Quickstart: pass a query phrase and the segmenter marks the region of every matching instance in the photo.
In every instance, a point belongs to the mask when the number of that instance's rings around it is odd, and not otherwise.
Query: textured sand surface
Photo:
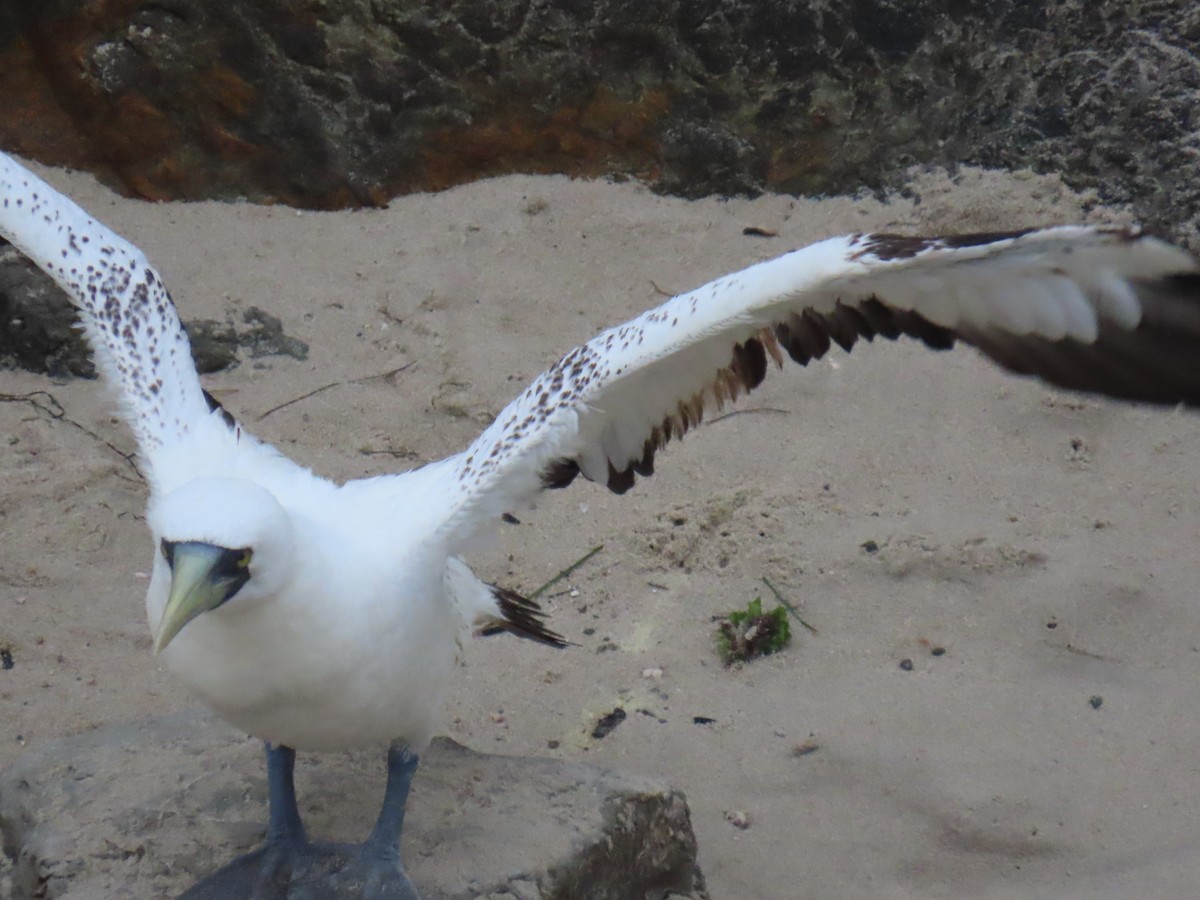
[[[939,355],[910,344],[862,347],[810,367],[777,372],[731,416],[708,423],[659,458],[658,474],[621,498],[584,482],[548,496],[473,564],[483,577],[529,591],[600,544],[600,552],[549,595],[555,627],[581,646],[558,652],[500,637],[473,645],[448,714],[446,733],[480,750],[585,760],[664,778],[687,791],[710,891],[719,900],[822,898],[1189,897],[1200,879],[1200,606],[1199,417],[1072,396],[998,373],[968,349]],[[331,214],[206,203],[153,206],[115,198],[85,177],[49,172],[48,177],[150,254],[187,319],[264,307],[312,347],[308,360],[254,359],[205,383],[250,429],[324,475],[341,478],[402,469],[462,448],[525,383],[573,345],[677,291],[823,236],[863,229],[937,232],[1122,217],[1041,178],[971,172],[917,177],[913,199],[683,201],[655,196],[639,186],[516,176],[396,201],[390,210]],[[99,386],[0,371],[0,394],[52,393],[67,415],[56,420],[25,402],[0,402],[0,641],[14,664],[0,673],[0,766],[56,736],[189,706],[188,697],[152,659],[142,603],[149,552],[142,485],[112,448],[132,449]],[[762,594],[767,576],[820,632],[801,631],[783,654],[728,672],[712,652],[712,617]],[[595,720],[620,705],[629,715],[602,741],[589,738]],[[746,225],[779,231],[775,239],[742,235]],[[734,827],[728,813],[745,813],[749,828]]]

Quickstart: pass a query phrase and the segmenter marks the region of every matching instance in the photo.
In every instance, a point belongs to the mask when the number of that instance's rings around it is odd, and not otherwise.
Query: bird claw
[[[181,896],[179,900],[227,900],[234,897],[250,900],[422,900],[420,895],[405,871],[394,848],[384,850],[369,842],[362,844],[268,844],[237,859],[199,882]]]

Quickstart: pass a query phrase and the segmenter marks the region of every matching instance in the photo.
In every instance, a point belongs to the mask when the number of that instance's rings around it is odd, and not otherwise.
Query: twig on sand
[[[22,402],[27,403],[53,419],[62,421],[74,427],[122,458],[141,482],[145,482],[145,478],[139,470],[136,461],[136,454],[124,451],[85,426],[67,416],[65,410],[56,397],[44,390],[37,390],[24,395],[0,393],[0,402]]]
[[[528,600],[535,600],[551,587],[571,574],[603,549],[605,545],[601,544],[593,548],[573,563],[559,572],[529,595]]]
[[[321,386],[269,409],[257,417],[257,421],[261,422],[266,418],[276,412],[335,387],[351,384],[362,384],[370,381],[389,378],[401,373],[415,365],[415,361],[379,374],[332,382]]]
[[[819,634],[818,630],[802,618],[792,604],[784,598],[780,591],[764,576],[760,579],[765,584],[775,597],[778,603],[785,607],[792,616],[806,629],[811,633],[815,635]]]
[[[712,425],[735,416],[760,413],[767,413],[788,415],[792,411],[783,408],[767,407],[756,407],[732,411],[728,413],[709,420],[707,424]]]

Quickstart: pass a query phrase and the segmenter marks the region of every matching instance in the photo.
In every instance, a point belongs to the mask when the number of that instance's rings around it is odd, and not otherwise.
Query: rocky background
[[[0,147],[47,163],[87,169],[122,192],[152,199],[244,199],[322,209],[385,204],[393,196],[510,172],[635,177],[662,191],[691,197],[776,191],[813,195],[902,188],[910,166],[961,164],[1060,172],[1071,187],[1095,189],[1105,203],[1129,204],[1140,222],[1195,247],[1200,241],[1200,5],[1186,0],[458,0],[12,0],[0,5]],[[0,257],[0,358],[59,373],[89,371],[80,343],[55,338],[69,329],[65,305],[46,321],[45,287],[11,255]]]

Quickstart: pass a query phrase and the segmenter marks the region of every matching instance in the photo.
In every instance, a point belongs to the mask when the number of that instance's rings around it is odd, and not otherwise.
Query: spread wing
[[[77,309],[100,372],[120,390],[122,412],[135,433],[141,455],[154,476],[154,464],[161,451],[177,443],[201,423],[211,422],[210,410],[220,409],[203,391],[191,357],[189,341],[162,280],[140,250],[89,216],[86,212],[4,154],[0,153],[0,235],[10,241],[64,289]]]
[[[966,341],[1005,368],[1068,388],[1150,403],[1200,405],[1200,263],[1187,252],[1129,229],[1066,226],[1017,232],[926,238],[871,233],[833,238],[724,277],[668,302],[575,348],[533,382],[454,463],[456,500],[451,526],[472,532],[478,523],[527,504],[543,488],[566,486],[579,474],[620,494],[654,470],[655,454],[718,408],[758,386],[771,366],[789,357],[802,365],[825,354],[834,343],[848,351],[861,339],[912,337],[937,350]]]

